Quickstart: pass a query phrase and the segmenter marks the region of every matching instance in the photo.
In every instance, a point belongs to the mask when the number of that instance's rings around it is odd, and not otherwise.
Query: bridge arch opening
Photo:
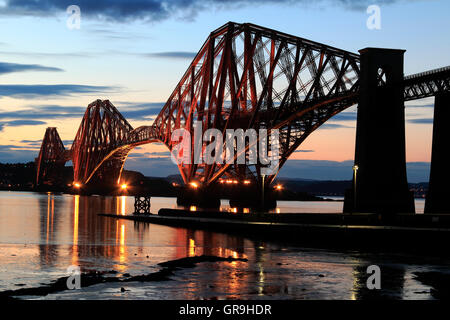
[[[162,143],[155,142],[138,146],[130,151],[124,163],[124,171],[137,171],[148,177],[152,177],[165,178],[169,176],[179,176],[180,174],[178,167],[171,159],[171,154],[168,148]],[[125,181],[126,178],[122,172],[122,181]]]

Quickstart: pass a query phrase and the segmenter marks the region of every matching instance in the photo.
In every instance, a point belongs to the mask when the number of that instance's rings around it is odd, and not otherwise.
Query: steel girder
[[[172,150],[173,144],[170,140],[171,134],[175,129],[184,128],[193,134],[194,122],[201,120],[203,131],[213,128],[220,130],[224,135],[226,129],[280,129],[281,142],[280,164],[284,162],[306,136],[327,119],[336,113],[336,109],[323,107],[339,101],[340,111],[351,105],[343,105],[343,101],[349,102],[349,97],[353,97],[358,90],[359,62],[359,55],[338,49],[322,44],[251,24],[230,23],[212,32],[196,56],[155,121],[154,126],[158,131],[157,138],[162,141]],[[184,181],[198,180],[206,184],[214,182],[221,176],[259,179],[261,164],[251,166],[230,164],[193,164],[193,158],[190,164],[181,164],[180,169]],[[269,184],[273,176],[266,180]]]
[[[405,101],[414,100],[434,96],[441,92],[446,92],[450,91],[450,66],[446,67],[412,75],[405,77],[404,83]]]
[[[278,129],[280,134],[279,170],[289,157],[310,134],[333,116],[358,102],[359,92],[359,55],[315,42],[251,24],[239,24],[230,22],[211,33],[181,79],[152,125],[134,129],[109,101],[97,100],[88,106],[70,152],[64,151],[63,159],[72,159],[74,167],[74,181],[88,183],[94,176],[101,179],[106,177],[118,183],[128,153],[138,145],[154,142],[163,142],[171,152],[177,142],[170,141],[173,131],[182,127],[194,135],[195,122],[201,121],[203,133],[209,129],[218,129],[224,134],[227,129]],[[219,177],[260,180],[262,165],[214,164],[195,164],[191,151],[191,163],[177,165],[185,183],[195,180],[208,184],[215,182]],[[449,79],[450,67],[406,77],[404,83],[398,84],[405,87],[405,100],[418,99],[434,95],[439,92],[450,90]],[[52,159],[52,151],[47,152],[42,148],[49,148],[52,137],[48,138],[46,132],[39,159]],[[48,162],[39,160],[38,181],[42,170],[42,165]],[[266,183],[271,183],[277,174],[265,178]],[[203,151],[207,143],[202,144]],[[63,153],[59,146],[59,154]]]
[[[71,153],[74,170],[74,181],[84,183],[88,183],[93,177],[96,172],[99,179],[118,182],[122,171],[123,165],[129,152],[133,147],[133,141],[131,133],[133,129],[127,121],[108,100],[103,101],[97,100],[88,106],[81,123],[71,148]]]
[[[38,185],[42,182],[48,182],[53,183],[55,179],[56,181],[58,169],[62,168],[67,160],[69,158],[62,141],[55,127],[47,128],[43,139],[38,157],[35,159],[36,167],[36,185]]]

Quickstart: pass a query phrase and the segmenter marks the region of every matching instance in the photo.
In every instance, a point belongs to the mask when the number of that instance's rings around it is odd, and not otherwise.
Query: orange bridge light
[[[196,182],[190,182],[189,184],[191,187],[195,189],[199,187],[199,184]]]

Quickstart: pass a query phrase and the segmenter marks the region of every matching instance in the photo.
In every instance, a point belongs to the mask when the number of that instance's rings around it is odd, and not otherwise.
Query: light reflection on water
[[[248,263],[239,261],[228,263],[203,263],[192,269],[177,271],[173,281],[166,282],[129,284],[134,289],[127,293],[128,298],[178,299],[193,299],[201,297],[254,298],[364,299],[364,269],[366,265],[379,263],[379,257],[363,256],[356,253],[344,253],[302,249],[275,243],[252,240],[245,237],[205,231],[146,224],[100,217],[98,213],[130,214],[133,210],[134,199],[130,197],[112,197],[42,194],[19,192],[0,192],[0,290],[19,288],[18,284],[27,287],[36,286],[66,275],[66,269],[71,265],[79,265],[82,270],[114,270],[120,273],[141,274],[159,270],[158,263],[188,256],[209,255],[249,259]],[[428,267],[420,264],[407,267],[402,263],[389,261],[395,280],[389,295],[397,297],[429,298],[429,295],[418,295],[413,293],[430,289],[412,279],[411,273]],[[310,203],[280,202],[279,212],[327,212],[340,209],[343,202],[326,202]],[[57,297],[78,298],[124,298],[102,284],[76,292],[61,292]],[[152,198],[152,212],[156,213],[163,207],[176,207],[176,198]],[[225,202],[222,209],[227,210]]]

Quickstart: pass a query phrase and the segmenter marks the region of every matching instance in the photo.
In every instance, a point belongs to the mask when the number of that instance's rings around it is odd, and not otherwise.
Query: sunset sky
[[[229,21],[241,23],[250,22],[354,52],[365,47],[405,48],[405,75],[450,65],[450,39],[447,34],[450,29],[450,1],[390,1],[386,0],[356,1],[339,0],[305,1],[242,0],[234,1],[202,0],[174,0],[161,3],[149,0],[118,1],[61,0],[33,1],[0,0],[0,162],[31,162],[38,154],[41,140],[47,126],[56,126],[67,148],[74,138],[86,106],[95,99],[109,99],[134,127],[151,124],[210,32]],[[356,107],[352,107],[334,118],[308,138],[280,172],[280,176],[314,179],[351,179],[354,152]],[[410,182],[427,181],[431,150],[433,98],[407,103],[406,113],[408,177]],[[177,168],[169,159],[165,147],[160,145],[148,145],[135,151],[127,161],[126,168],[140,171],[149,176],[164,176],[177,173]],[[367,7],[372,3],[381,7],[381,30],[370,30],[366,27]],[[69,29],[66,24],[68,16],[66,8],[73,4],[81,8],[81,29]],[[147,157],[135,156],[145,152]]]

